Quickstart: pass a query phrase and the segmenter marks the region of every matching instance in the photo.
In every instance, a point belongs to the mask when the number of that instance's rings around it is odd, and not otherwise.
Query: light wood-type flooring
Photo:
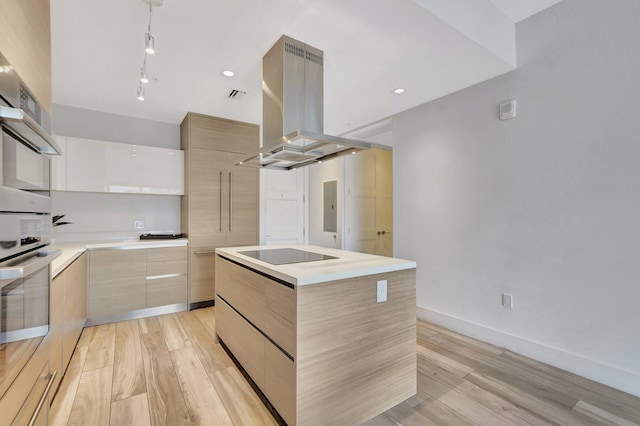
[[[219,344],[214,343],[215,307],[194,311],[86,328],[83,333],[50,411],[51,425],[221,425],[272,425],[276,422]],[[418,321],[418,394],[368,422],[366,426],[461,425],[640,425],[640,399],[494,346],[471,339],[433,325]]]

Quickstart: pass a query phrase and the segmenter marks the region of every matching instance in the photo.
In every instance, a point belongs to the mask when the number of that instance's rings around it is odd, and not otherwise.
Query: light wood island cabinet
[[[189,239],[189,302],[192,307],[210,304],[215,298],[215,265],[214,258],[215,248],[256,244],[258,240],[258,197],[259,173],[257,169],[235,166],[247,154],[259,150],[259,125],[225,119],[189,112],[181,125],[181,148],[184,152],[185,164],[185,193],[181,201],[181,228]]]
[[[416,369],[415,262],[316,247],[309,250],[336,257],[336,259],[296,264],[274,265],[242,255],[243,250],[273,249],[273,247],[242,247],[216,250],[216,334],[288,425],[361,424],[414,395],[417,388]],[[386,300],[377,302],[378,282],[384,282],[387,290]]]

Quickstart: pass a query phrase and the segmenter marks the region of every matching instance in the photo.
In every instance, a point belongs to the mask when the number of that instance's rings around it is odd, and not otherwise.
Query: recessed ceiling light
[[[230,70],[223,70],[222,73],[224,76],[229,77],[234,77],[235,73],[234,71]]]
[[[405,91],[405,89],[401,88],[397,88],[393,90],[393,93],[396,94],[403,94]]]

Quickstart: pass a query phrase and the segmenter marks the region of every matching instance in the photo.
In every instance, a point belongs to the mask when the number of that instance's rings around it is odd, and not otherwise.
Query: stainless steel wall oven
[[[0,54],[0,317],[0,398],[4,395],[49,331],[49,305],[51,274],[51,261],[60,253],[47,248],[51,241],[50,155],[61,153],[50,134],[50,119],[47,111],[40,106],[4,57]]]

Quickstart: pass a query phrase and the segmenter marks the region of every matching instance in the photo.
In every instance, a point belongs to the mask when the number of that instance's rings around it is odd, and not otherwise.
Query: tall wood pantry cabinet
[[[181,200],[181,228],[189,240],[189,302],[191,308],[211,304],[215,297],[215,248],[258,244],[259,202],[259,169],[233,165],[259,149],[259,125],[225,119],[189,112],[181,124],[181,147],[184,151],[185,165],[185,192]]]

